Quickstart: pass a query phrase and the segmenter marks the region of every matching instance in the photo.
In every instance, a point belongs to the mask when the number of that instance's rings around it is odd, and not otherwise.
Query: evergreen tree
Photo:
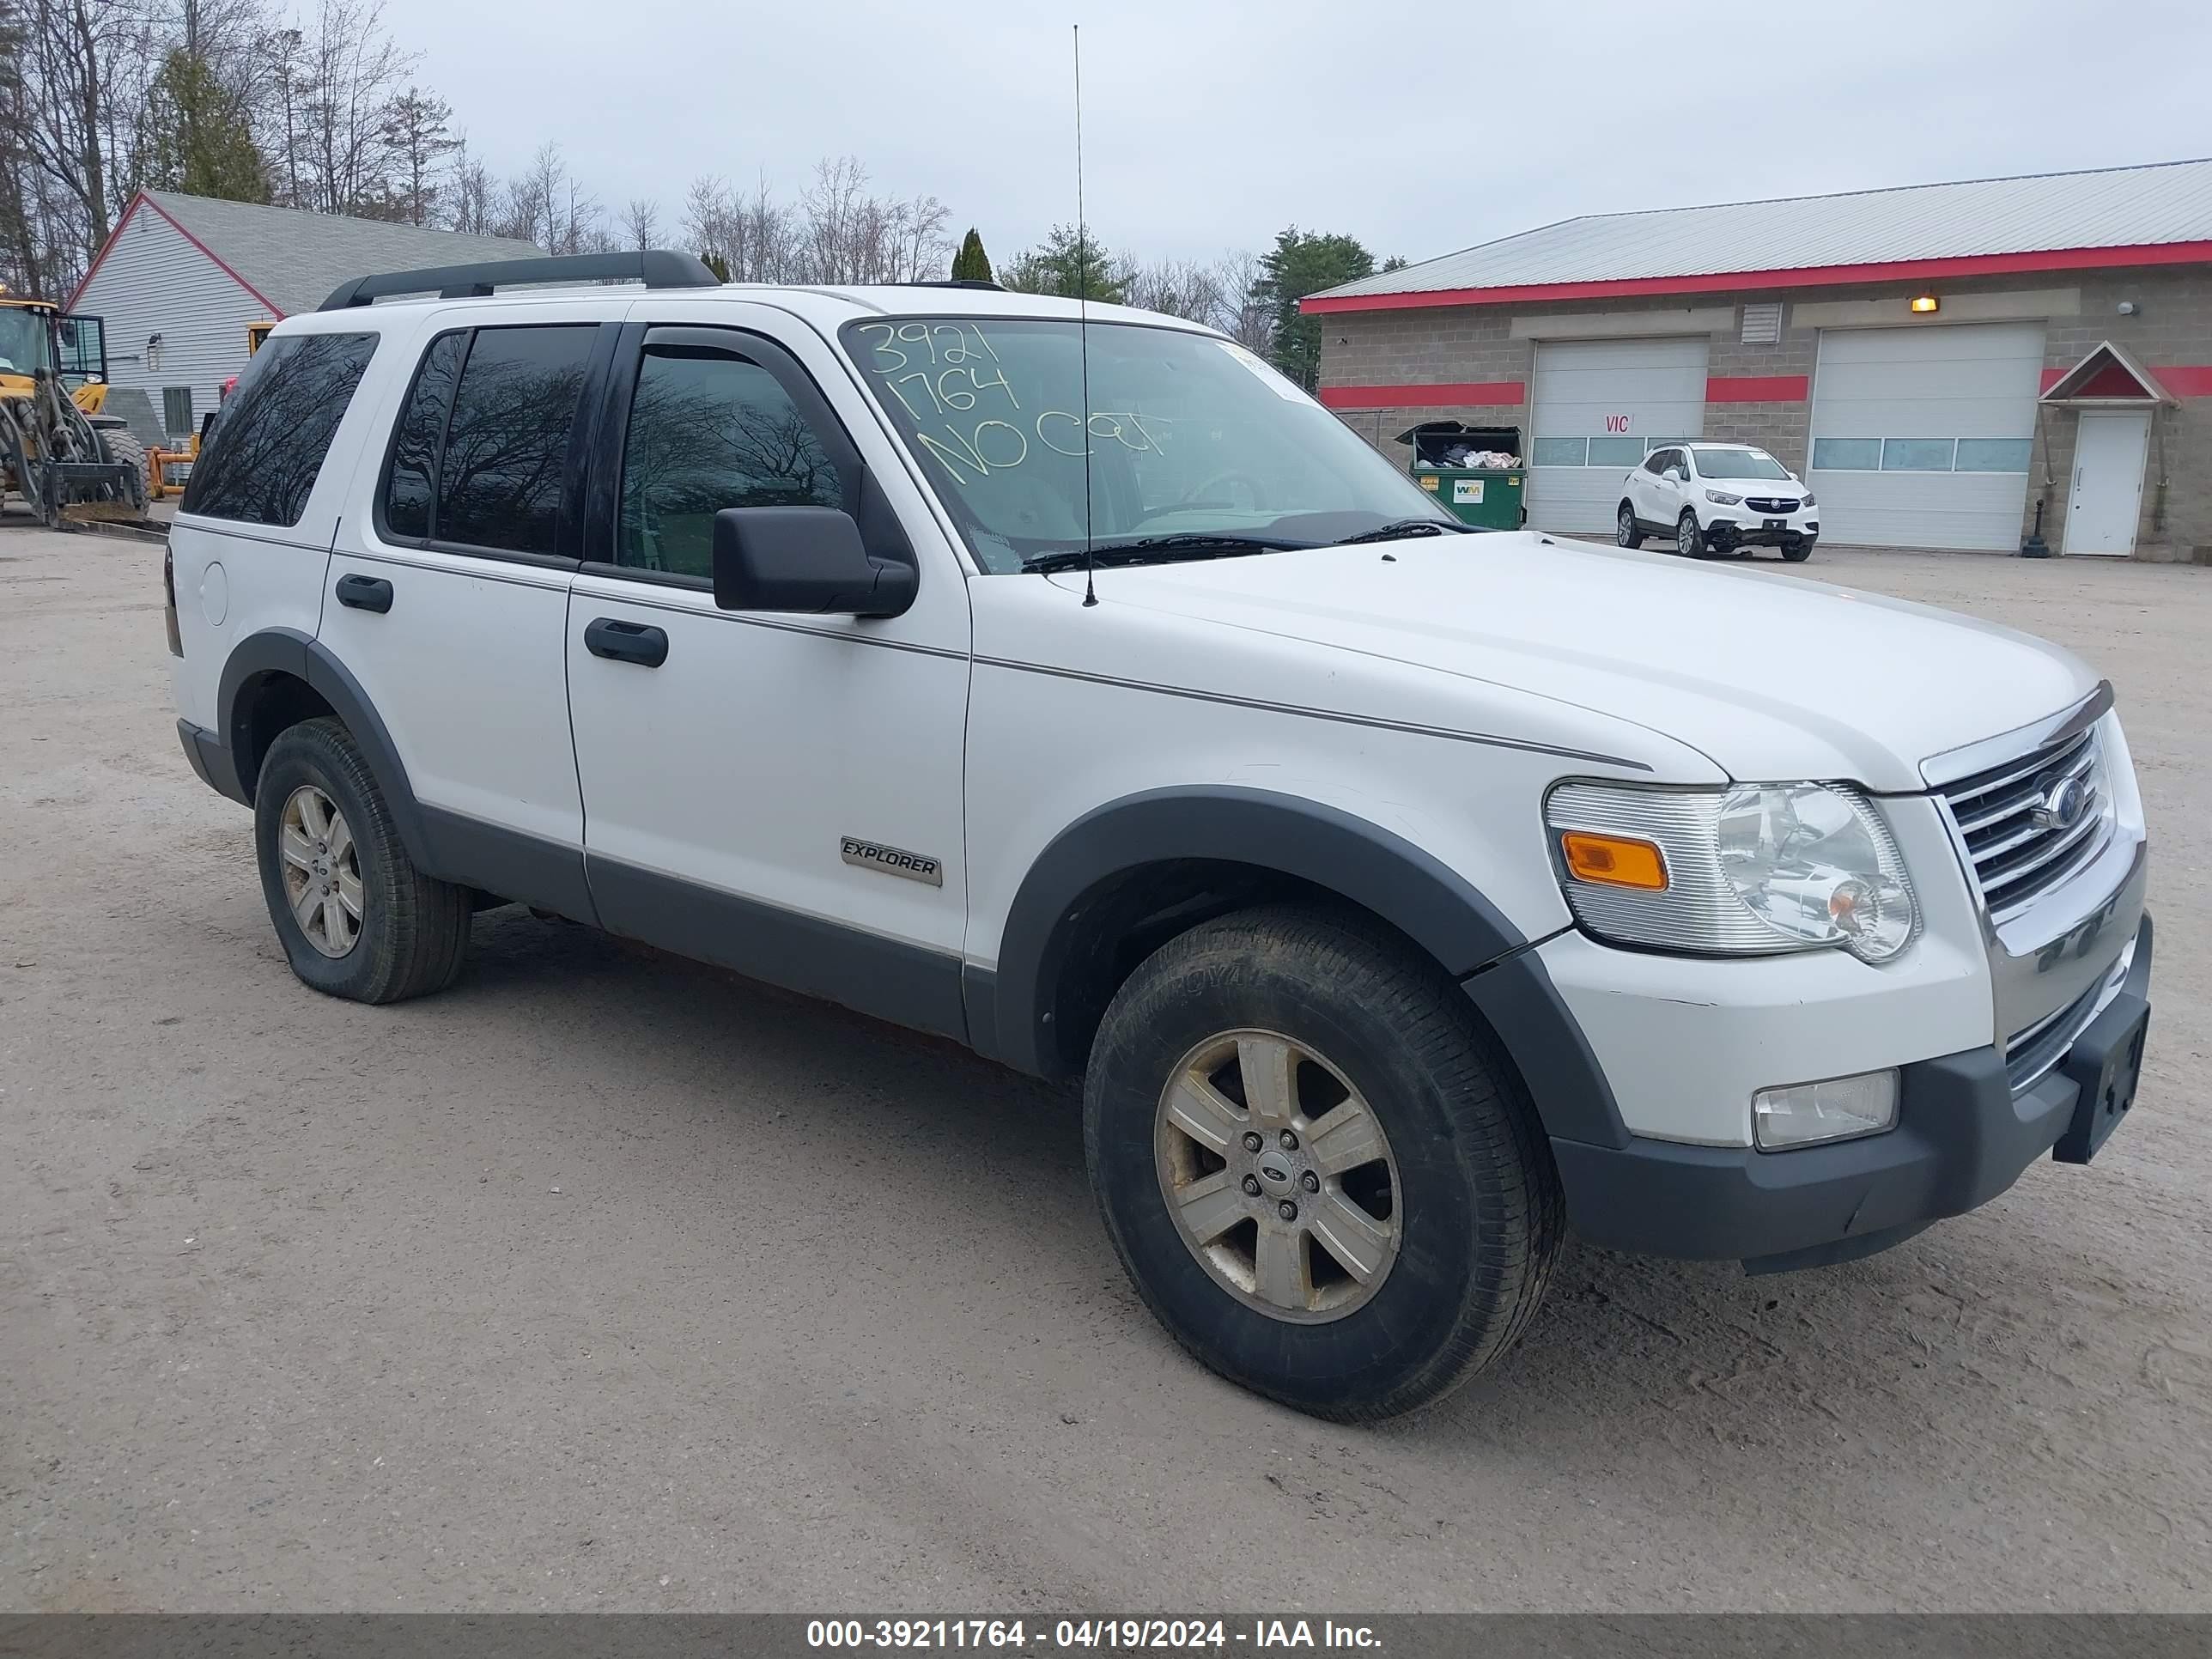
[[[1279,234],[1274,247],[1261,258],[1260,275],[1252,286],[1251,299],[1271,313],[1272,362],[1279,371],[1310,392],[1317,386],[1321,350],[1320,319],[1302,314],[1297,301],[1312,293],[1375,274],[1374,257],[1357,240],[1347,235],[1302,232],[1294,225]]]
[[[950,275],[952,280],[988,283],[995,281],[991,264],[985,252],[978,231],[970,227],[951,263]]]
[[[155,185],[191,195],[264,204],[271,198],[269,180],[243,101],[218,79],[204,58],[180,48],[169,52],[149,92],[147,118],[149,177]]]
[[[730,268],[728,262],[721,254],[710,252],[702,252],[700,257],[702,262],[716,277],[718,281],[726,283],[731,281]]]
[[[1128,277],[1127,264],[1105,251],[1082,228],[1055,225],[1045,243],[1020,256],[1000,277],[1009,289],[1107,303],[1125,303]]]

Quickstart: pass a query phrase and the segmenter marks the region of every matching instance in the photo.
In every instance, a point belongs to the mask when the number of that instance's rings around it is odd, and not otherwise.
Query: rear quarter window
[[[276,527],[298,525],[338,427],[378,344],[378,333],[307,333],[273,338],[257,353],[219,416],[191,477],[180,509],[185,514]]]

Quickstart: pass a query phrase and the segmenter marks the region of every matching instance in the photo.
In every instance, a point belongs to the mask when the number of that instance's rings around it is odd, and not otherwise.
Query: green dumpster
[[[1454,419],[1420,423],[1399,434],[1397,441],[1413,447],[1412,477],[1465,523],[1486,528],[1515,530],[1526,522],[1523,501],[1526,472],[1517,427],[1469,427]],[[1508,460],[1511,465],[1474,465],[1471,462]]]

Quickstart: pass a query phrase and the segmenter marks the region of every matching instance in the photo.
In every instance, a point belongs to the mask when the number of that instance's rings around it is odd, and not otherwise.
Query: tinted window
[[[210,441],[194,468],[180,509],[185,513],[288,528],[299,523],[335,433],[377,345],[374,333],[320,333],[276,337],[254,355],[214,426]]]
[[[487,328],[476,332],[460,378],[439,461],[435,518],[431,532],[439,542],[538,554],[553,554],[568,441],[597,326]]]
[[[465,331],[439,336],[426,351],[395,434],[385,495],[386,531],[393,537],[428,538],[436,453],[459,370],[467,350],[469,334]]]
[[[819,436],[775,377],[764,368],[734,355],[655,347],[642,360],[624,448],[617,562],[624,566],[710,579],[713,516],[724,507],[781,505],[843,506],[844,483]]]
[[[1664,450],[1654,451],[1643,465],[1645,471],[1655,476],[1663,473],[1669,464],[1669,453]]]

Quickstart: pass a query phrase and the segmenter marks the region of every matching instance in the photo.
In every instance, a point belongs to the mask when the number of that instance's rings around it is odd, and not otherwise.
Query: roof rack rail
[[[705,263],[692,254],[665,250],[641,251],[522,258],[363,276],[340,285],[318,308],[325,312],[368,305],[379,298],[436,291],[441,298],[488,297],[501,288],[574,282],[640,281],[649,289],[719,287],[722,283]]]
[[[900,285],[1006,292],[1004,285],[994,280],[954,278],[951,279],[913,279]]]

